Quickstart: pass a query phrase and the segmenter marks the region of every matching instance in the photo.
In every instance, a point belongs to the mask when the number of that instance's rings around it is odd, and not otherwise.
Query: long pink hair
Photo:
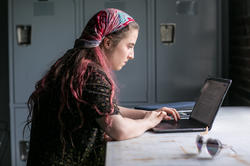
[[[91,105],[100,115],[104,115],[106,118],[106,122],[110,127],[111,123],[109,116],[111,114],[114,112],[113,99],[116,98],[115,91],[116,93],[117,88],[116,84],[113,78],[113,73],[106,58],[102,50],[102,42],[99,46],[92,48],[87,48],[75,47],[69,50],[60,58],[52,65],[50,69],[41,80],[37,82],[34,92],[31,95],[28,100],[28,104],[29,114],[26,125],[27,126],[39,117],[37,117],[39,111],[45,111],[41,109],[41,102],[43,94],[48,94],[51,96],[55,96],[56,100],[59,104],[56,109],[57,109],[57,116],[60,126],[60,139],[65,149],[65,134],[72,135],[69,133],[65,133],[65,124],[62,118],[62,112],[66,111],[71,112],[76,108],[81,121],[79,125],[74,127],[72,131],[82,128],[84,124],[84,116],[82,111],[79,106],[82,104],[90,104],[82,97],[83,88],[92,72],[95,72],[91,66],[96,67],[100,67],[106,74],[111,84],[111,93],[110,100],[111,109],[109,113],[103,113],[98,109],[96,105]],[[114,44],[115,47],[119,42],[129,30],[131,28],[139,29],[137,22],[132,22],[124,28],[109,35]]]

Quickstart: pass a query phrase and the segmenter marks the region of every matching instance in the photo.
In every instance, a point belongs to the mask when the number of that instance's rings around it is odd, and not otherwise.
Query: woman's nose
[[[128,57],[129,61],[130,60],[134,59],[134,51],[130,53]]]

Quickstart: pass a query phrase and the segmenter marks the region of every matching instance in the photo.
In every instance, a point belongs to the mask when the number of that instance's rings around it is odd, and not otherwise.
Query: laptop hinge
[[[207,124],[201,121],[191,117],[189,119],[196,121],[199,123],[200,123],[205,126],[209,128],[210,130],[210,126]]]

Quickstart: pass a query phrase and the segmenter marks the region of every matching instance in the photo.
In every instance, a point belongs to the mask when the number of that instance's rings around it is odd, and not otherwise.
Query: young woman
[[[128,60],[134,59],[134,48],[138,36],[139,26],[132,17],[122,11],[115,9],[106,9],[100,11],[90,19],[79,39],[76,40],[73,48],[69,50],[60,58],[55,62],[47,73],[36,85],[35,90],[29,98],[28,105],[30,112],[27,124],[31,123],[30,147],[27,165],[32,166],[67,165],[71,166],[90,165],[104,165],[105,153],[105,140],[125,140],[139,136],[156,125],[163,119],[169,119],[172,115],[176,121],[179,119],[179,115],[175,109],[165,107],[155,111],[149,112],[141,110],[136,110],[118,106],[116,94],[117,87],[113,77],[112,70],[121,70]]]

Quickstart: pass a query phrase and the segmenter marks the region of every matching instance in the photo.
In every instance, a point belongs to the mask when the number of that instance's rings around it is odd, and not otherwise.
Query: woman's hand
[[[160,110],[158,111],[147,111],[145,115],[144,120],[146,120],[147,121],[149,125],[149,129],[153,128],[154,127],[160,123],[163,119],[168,118],[167,116],[166,118],[167,114],[165,111],[160,111]]]
[[[176,122],[177,121],[180,119],[180,116],[176,109],[173,108],[163,107],[155,111],[158,112],[165,112],[166,114],[165,118],[163,119],[168,120],[172,119],[171,118],[170,116],[172,116]]]

